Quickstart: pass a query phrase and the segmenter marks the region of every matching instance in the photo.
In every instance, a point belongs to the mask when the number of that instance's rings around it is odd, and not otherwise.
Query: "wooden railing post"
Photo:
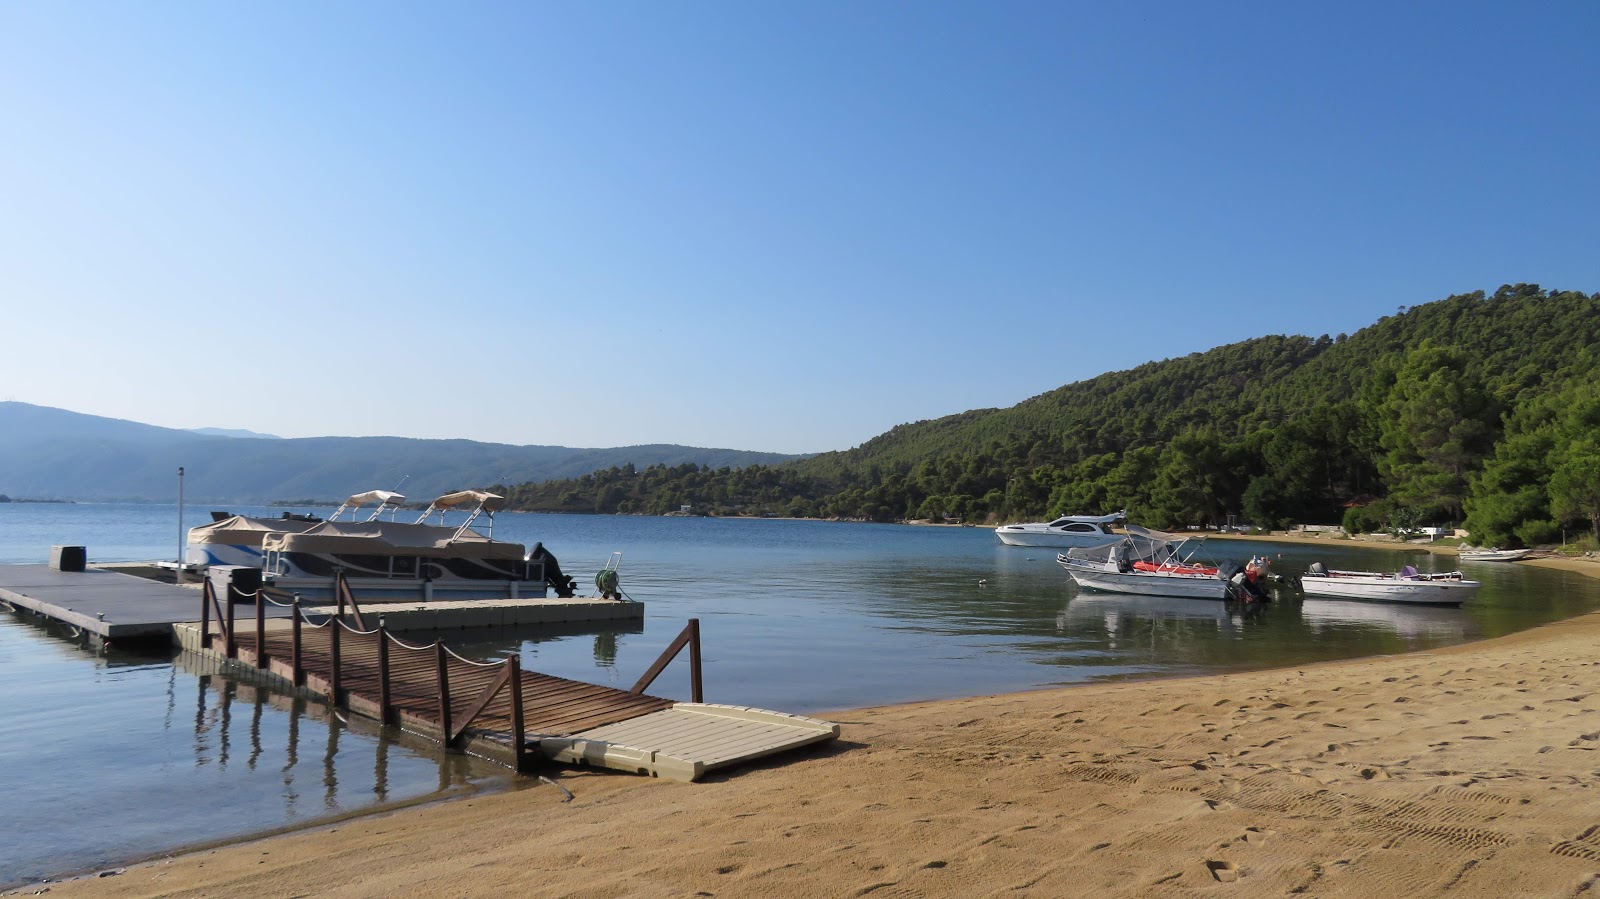
[[[512,742],[515,769],[520,773],[525,770],[527,764],[526,755],[520,660],[518,655],[513,654],[506,660],[510,668],[510,686]]]
[[[263,589],[258,587],[255,594],[255,610],[256,638],[255,643],[256,663],[257,669],[267,669],[269,664],[265,646],[264,628],[265,618],[265,597]]]
[[[336,591],[338,595],[339,615],[341,621],[345,615],[347,605],[358,629],[365,630],[366,626],[358,603],[342,569],[336,571]]]
[[[292,682],[297,687],[304,685],[304,674],[302,652],[302,616],[300,596],[295,593],[292,604],[292,635],[291,662]]]
[[[442,737],[442,741],[447,749],[451,747],[452,728],[448,673],[447,653],[444,645],[441,641],[435,644],[436,652],[438,699]]]
[[[230,585],[226,594],[227,598],[226,609],[226,626],[225,643],[226,657],[230,659],[237,659],[237,644],[235,628],[236,619],[235,606],[233,602],[233,589]]]
[[[686,645],[691,645],[691,689],[696,702],[701,701],[699,651],[699,636],[698,619],[690,619],[683,631],[679,633],[658,658],[629,691],[636,694],[643,693]]]
[[[379,696],[379,719],[382,724],[390,724],[391,683],[390,679],[388,638],[384,616],[380,616],[376,634],[378,640]]]
[[[343,628],[342,622],[336,619],[329,623],[330,654],[331,660],[330,685],[330,700],[336,707],[339,703],[342,686],[341,679],[341,632]]]
[[[688,622],[690,637],[689,645],[690,653],[691,681],[691,689],[692,701],[696,703],[703,703],[700,627],[698,618],[691,618]]]
[[[201,592],[202,598],[202,609],[200,646],[204,649],[209,649],[211,645],[210,622],[211,607],[214,601],[214,587],[211,579],[208,575],[203,583]]]

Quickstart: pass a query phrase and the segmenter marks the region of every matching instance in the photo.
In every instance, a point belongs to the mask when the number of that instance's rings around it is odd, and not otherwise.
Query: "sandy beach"
[[[1449,896],[1574,895],[1593,887],[1600,868],[1600,612],[1488,641],[1421,653],[1189,679],[1120,683],[839,712],[844,734],[837,744],[687,785],[624,775],[550,770],[576,799],[535,780],[514,791],[419,807],[128,868],[117,875],[49,885],[51,896],[785,896],[1182,895]],[[1542,562],[1598,575],[1594,562]]]

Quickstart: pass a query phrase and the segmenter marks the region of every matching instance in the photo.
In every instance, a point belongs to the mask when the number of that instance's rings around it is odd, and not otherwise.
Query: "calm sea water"
[[[496,518],[495,537],[545,545],[585,585],[613,551],[622,551],[621,587],[646,605],[646,620],[631,630],[456,634],[453,642],[482,659],[517,652],[532,670],[628,688],[693,616],[702,620],[706,699],[804,713],[924,699],[1004,692],[1111,677],[1167,675],[1295,663],[1433,647],[1504,633],[1600,607],[1598,582],[1567,573],[1506,564],[1475,566],[1485,589],[1464,609],[1413,609],[1329,601],[1286,601],[1247,610],[1219,603],[1077,593],[1048,550],[1001,546],[988,529],[787,521],[503,514]],[[0,762],[16,773],[7,790],[28,829],[0,842],[0,886],[392,803],[506,784],[504,769],[438,751],[403,734],[329,716],[324,707],[250,687],[161,658],[94,653],[34,620],[7,613],[0,620]],[[179,534],[174,506],[0,504],[0,563],[41,563],[52,544],[86,544],[92,562],[174,558]],[[1344,568],[1430,567],[1430,556],[1331,545],[1308,547],[1214,541],[1210,552],[1225,559],[1267,553],[1283,571],[1298,572],[1313,560]],[[688,699],[688,669],[679,660],[650,689],[656,695]],[[204,509],[189,508],[186,524],[205,521]],[[239,508],[232,511],[274,515],[280,510]]]

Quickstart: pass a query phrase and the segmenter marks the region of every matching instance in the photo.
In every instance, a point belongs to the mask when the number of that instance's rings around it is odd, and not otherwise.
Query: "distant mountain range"
[[[0,402],[0,493],[16,498],[97,501],[169,501],[175,498],[177,467],[184,466],[186,499],[198,503],[257,503],[303,499],[336,500],[367,489],[391,489],[407,477],[402,492],[422,500],[464,488],[574,477],[610,466],[695,463],[720,468],[776,463],[801,457],[783,454],[667,445],[596,448],[506,445],[464,440],[432,440],[391,437],[329,437],[286,439],[240,431],[174,429],[17,402]]]
[[[192,433],[210,436],[237,438],[283,439],[277,435],[263,433],[242,429],[230,429],[210,427],[202,428],[187,429]]]

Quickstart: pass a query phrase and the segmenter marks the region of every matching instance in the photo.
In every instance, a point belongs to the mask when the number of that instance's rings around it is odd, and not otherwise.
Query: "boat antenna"
[[[409,478],[409,474],[405,474],[396,485],[393,492],[398,493],[405,482]],[[391,522],[395,521],[399,508],[398,503],[391,508]]]

